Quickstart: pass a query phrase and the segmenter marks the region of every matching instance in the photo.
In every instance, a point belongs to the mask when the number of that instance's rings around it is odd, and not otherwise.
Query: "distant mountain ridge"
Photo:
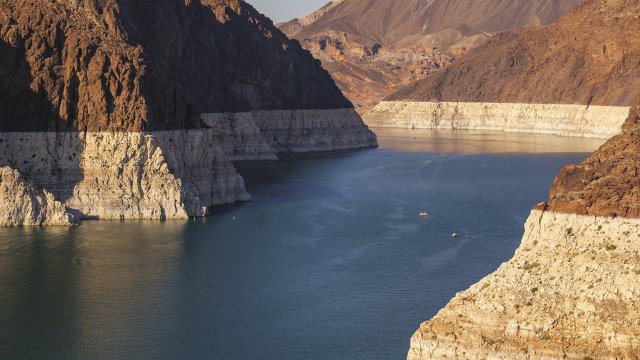
[[[346,0],[336,0],[328,3],[319,9],[308,15],[302,18],[296,18],[287,22],[282,24],[281,29],[282,30],[287,33],[294,34],[300,31],[305,27],[311,25],[317,21],[328,12],[332,9],[344,2]]]
[[[607,2],[589,1],[564,17],[558,22],[542,28],[520,29],[495,36],[485,45],[465,55],[454,64],[421,81],[409,85],[388,97],[388,101],[435,101],[537,103],[625,106],[634,106],[640,87],[640,23],[638,19],[640,8],[638,0],[612,0]]]
[[[302,19],[295,19],[277,26],[289,36],[296,38],[320,60],[350,100],[359,106],[370,106],[407,84],[421,79],[453,62],[459,55],[484,42],[495,33],[525,26],[539,26],[555,22],[564,14],[584,2],[584,0],[519,0],[470,2],[466,0],[342,0],[329,3],[319,10]]]

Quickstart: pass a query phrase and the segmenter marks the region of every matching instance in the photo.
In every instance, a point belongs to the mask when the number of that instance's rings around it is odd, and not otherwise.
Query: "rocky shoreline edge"
[[[352,109],[259,111],[243,113],[202,114],[202,119],[208,128],[146,132],[28,132],[0,133],[0,164],[3,168],[0,180],[0,200],[3,210],[0,214],[0,225],[9,226],[76,225],[83,219],[152,220],[183,219],[206,216],[210,207],[252,199],[245,188],[244,180],[234,167],[231,161],[262,160],[276,160],[279,154],[355,149],[377,146],[376,135],[365,126],[357,113]]]
[[[364,123],[375,128],[436,129],[463,130],[494,130],[510,132],[532,133],[608,139],[619,133],[629,111],[629,107],[615,106],[599,106],[556,104],[494,103],[476,102],[426,102],[404,101],[383,101],[363,116]]]

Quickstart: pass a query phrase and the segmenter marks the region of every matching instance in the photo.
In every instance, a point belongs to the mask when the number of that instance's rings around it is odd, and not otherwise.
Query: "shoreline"
[[[526,223],[523,239],[515,255],[498,269],[466,290],[457,294],[436,316],[421,325],[412,338],[407,360],[460,358],[465,359],[537,359],[548,360],[593,358],[606,359],[617,357],[623,354],[637,355],[638,341],[636,335],[640,330],[640,324],[636,320],[640,314],[640,287],[632,286],[640,269],[640,261],[635,255],[640,249],[637,239],[640,228],[640,219],[598,217],[560,213],[534,209]]]
[[[244,180],[233,165],[233,161],[250,160],[278,160],[278,153],[302,153],[367,148],[377,146],[376,138],[353,109],[331,109],[327,110],[281,110],[238,113],[202,114],[202,120],[209,128],[134,132],[0,132],[0,165],[16,172],[15,176],[1,179],[6,192],[0,195],[8,216],[3,221],[4,226],[18,226],[67,225],[67,218],[83,219],[148,220],[183,219],[206,216],[211,206],[247,201],[251,198],[245,187]],[[56,218],[65,221],[50,221],[42,211],[48,203],[57,210]],[[18,187],[8,181],[23,181],[28,192],[17,192]],[[38,195],[39,190],[51,195]]]
[[[630,107],[549,104],[446,102],[383,101],[363,116],[364,123],[374,128],[435,129],[462,130],[485,130],[544,134],[564,136],[608,139],[618,134],[628,115]]]

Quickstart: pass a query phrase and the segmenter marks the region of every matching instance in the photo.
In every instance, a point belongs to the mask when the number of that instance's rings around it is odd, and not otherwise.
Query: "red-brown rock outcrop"
[[[640,86],[639,66],[640,62],[640,22],[637,17],[640,12],[640,0],[611,0],[607,1],[589,1],[565,16],[557,23],[541,28],[528,28],[500,34],[494,37],[485,45],[462,57],[454,64],[421,81],[411,84],[388,97],[388,101],[439,101],[517,103],[570,104],[620,106],[632,106],[639,92]]]
[[[632,218],[640,218],[640,105],[633,108],[621,134],[608,141],[588,159],[580,165],[573,165],[565,167],[556,178],[550,191],[549,209],[556,212],[598,216],[608,216]]]
[[[478,1],[456,0],[374,0],[346,0],[332,2],[309,16],[277,25],[288,35],[296,38],[320,60],[346,95],[356,104],[362,106],[371,106],[403,86],[422,79],[451,63],[462,54],[483,43],[495,33],[524,26],[537,26],[550,24],[585,0],[540,0]]]
[[[1,0],[0,5],[0,36],[3,56],[0,60],[0,73],[3,88],[0,105],[3,112],[0,126],[6,131],[106,130],[127,131],[200,128],[199,117],[201,113],[302,109],[327,109],[351,107],[328,75],[313,58],[294,41],[287,39],[270,21],[244,2],[235,0],[212,0],[192,1],[162,0],[151,2],[128,0],[91,1],[87,0]]]

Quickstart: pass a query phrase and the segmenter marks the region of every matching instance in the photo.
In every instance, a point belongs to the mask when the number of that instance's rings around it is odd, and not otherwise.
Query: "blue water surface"
[[[380,149],[328,154],[278,162],[239,164],[254,202],[214,210],[215,215],[204,220],[156,222],[87,222],[75,229],[0,229],[0,359],[177,359],[280,360],[284,359],[353,360],[405,359],[412,333],[455,295],[491,272],[512,256],[522,236],[524,223],[533,204],[545,200],[554,175],[564,164],[580,162],[594,144],[578,147],[568,141],[564,151],[562,138],[549,138],[549,154],[543,138],[521,152],[500,142],[504,135],[468,139],[470,135],[415,137],[411,134],[382,134]],[[420,211],[429,211],[430,217],[418,217]]]

